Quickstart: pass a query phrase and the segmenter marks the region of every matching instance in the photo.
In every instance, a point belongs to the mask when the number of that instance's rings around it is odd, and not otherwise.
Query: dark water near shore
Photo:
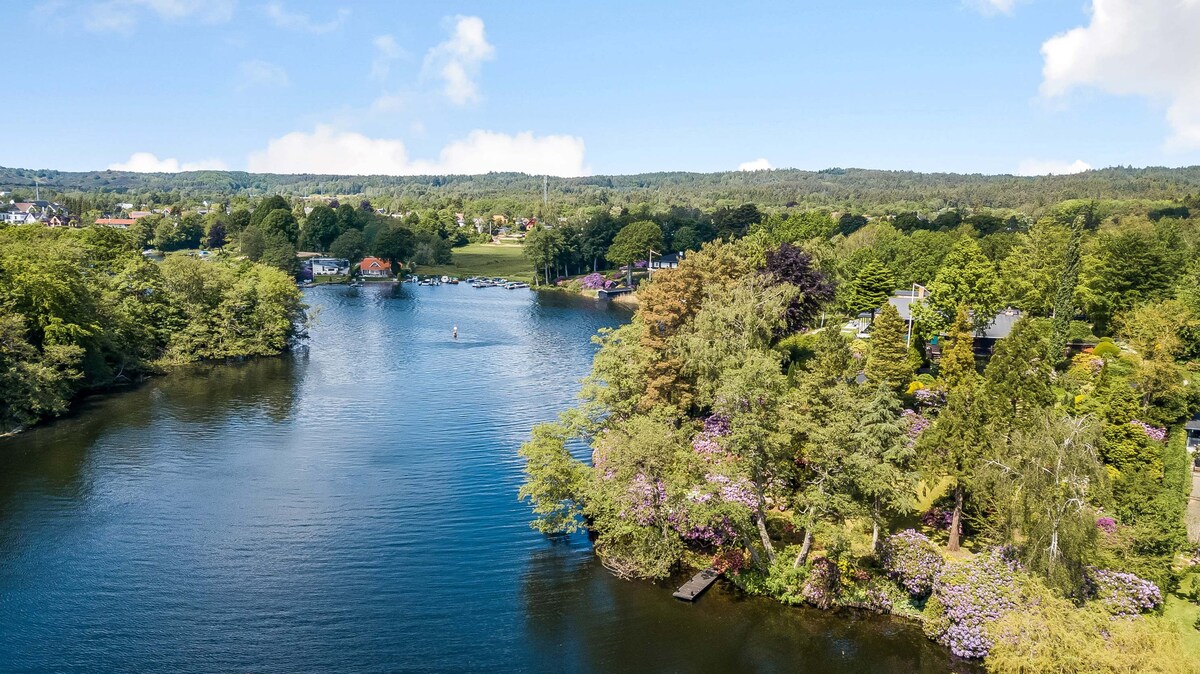
[[[73,417],[0,442],[0,671],[682,671],[941,672],[952,666],[944,650],[926,641],[916,626],[871,615],[834,615],[745,598],[721,584],[691,606],[670,598],[671,587],[615,580],[595,560],[584,536],[555,545],[528,528],[528,512],[515,496],[522,474],[516,450],[532,425],[571,405],[595,348],[588,339],[598,328],[620,324],[629,315],[578,298],[461,286],[308,290],[308,303],[322,308],[307,351],[292,357],[184,370],[130,391],[88,401]]]

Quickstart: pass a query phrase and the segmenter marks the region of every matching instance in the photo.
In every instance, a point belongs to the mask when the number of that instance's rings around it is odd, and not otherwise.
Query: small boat
[[[452,277],[449,279],[449,283],[453,285],[457,285],[459,282],[459,278],[457,277]]]
[[[449,283],[450,279],[450,277],[446,275],[444,275],[440,277],[440,282],[443,283]]]
[[[364,286],[364,283],[360,281],[354,281],[349,284],[349,287],[355,288],[359,288]]]
[[[510,282],[504,285],[504,287],[509,290],[516,289],[528,288],[530,286],[526,283],[522,282]]]
[[[430,279],[422,278],[423,279],[419,280],[418,285],[423,286],[429,286],[433,285],[433,283]]]

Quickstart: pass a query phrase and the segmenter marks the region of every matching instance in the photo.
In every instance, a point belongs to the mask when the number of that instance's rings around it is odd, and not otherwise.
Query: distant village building
[[[392,276],[391,267],[391,263],[375,257],[367,257],[360,262],[359,267],[360,275],[364,277],[373,278],[389,278]]]
[[[99,218],[94,221],[97,226],[105,226],[118,229],[128,229],[129,226],[136,224],[137,220],[130,218]]]

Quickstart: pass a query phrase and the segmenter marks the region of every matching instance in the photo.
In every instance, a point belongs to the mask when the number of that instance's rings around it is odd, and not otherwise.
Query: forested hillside
[[[1181,168],[1112,168],[1071,175],[1034,177],[845,169],[704,173],[680,172],[550,179],[550,202],[558,209],[585,206],[641,203],[712,207],[724,204],[754,203],[765,209],[798,205],[846,210],[904,209],[923,210],[947,207],[1000,208],[1034,211],[1070,198],[1167,200],[1200,194],[1200,167]],[[150,174],[114,171],[73,172],[0,168],[0,189],[40,186],[64,194],[83,192],[145,197],[153,193],[170,194],[161,203],[200,198],[280,194],[286,196],[363,194],[379,204],[379,197],[410,203],[413,207],[440,207],[465,201],[486,200],[504,206],[530,209],[541,202],[543,177],[512,173],[497,173],[473,176],[357,176],[256,174],[234,171],[204,171]]]

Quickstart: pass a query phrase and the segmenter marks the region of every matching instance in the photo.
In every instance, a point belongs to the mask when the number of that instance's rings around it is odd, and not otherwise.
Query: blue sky
[[[24,95],[0,108],[0,165],[32,168],[174,170],[199,167],[351,173],[476,172],[507,169],[560,175],[678,170],[729,171],[742,165],[818,169],[832,166],[993,173],[1063,171],[1114,165],[1188,165],[1200,162],[1200,0],[1016,0],[728,2],[303,2],[299,0],[51,0],[5,12],[10,92]]]

